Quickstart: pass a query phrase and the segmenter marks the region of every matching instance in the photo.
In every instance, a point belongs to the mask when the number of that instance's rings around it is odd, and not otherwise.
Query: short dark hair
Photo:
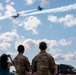
[[[19,45],[17,50],[18,50],[19,53],[23,52],[25,50],[23,45]]]
[[[47,44],[44,42],[40,42],[39,45],[39,49],[44,50],[47,48]]]

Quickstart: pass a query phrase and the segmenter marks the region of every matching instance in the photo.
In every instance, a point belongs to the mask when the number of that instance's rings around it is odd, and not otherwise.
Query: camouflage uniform
[[[52,72],[54,69],[55,62],[53,57],[49,54],[45,52],[41,52],[33,58],[32,63],[32,68],[33,72],[37,72],[37,75],[52,75]]]
[[[28,58],[20,54],[19,54],[14,58],[13,63],[14,64],[16,71],[16,75],[27,75],[27,71],[31,70],[30,69],[30,64]]]

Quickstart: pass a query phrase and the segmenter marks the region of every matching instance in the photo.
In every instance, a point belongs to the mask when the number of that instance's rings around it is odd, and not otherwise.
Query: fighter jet
[[[39,6],[36,8],[40,11],[44,8],[41,7]]]
[[[18,12],[16,15],[12,16],[14,19],[18,18],[20,14]]]

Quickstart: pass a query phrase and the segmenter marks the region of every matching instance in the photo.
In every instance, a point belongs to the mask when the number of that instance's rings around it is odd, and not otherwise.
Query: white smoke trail
[[[19,12],[17,13],[23,14],[29,12],[31,12],[36,10],[38,9],[31,9],[33,10],[28,10]]]
[[[3,16],[0,16],[0,20],[3,20],[9,18],[11,16],[5,16],[7,15]]]
[[[69,6],[64,6],[56,8],[46,10],[35,12],[27,14],[23,14],[22,16],[27,16],[39,14],[50,13],[55,13],[68,11],[72,10],[76,10],[76,2],[75,4],[67,5]]]
[[[16,15],[18,13],[16,12],[17,13],[13,13],[13,15],[12,14],[9,16],[10,15],[5,16],[7,15],[1,16],[0,15],[0,20],[4,20],[5,19],[10,18],[10,17]],[[29,10],[18,12],[21,16],[21,14],[24,14],[28,12],[32,12],[38,9],[31,9],[33,10]]]
[[[35,9],[29,10],[18,12],[22,14],[19,16],[27,16],[39,14],[50,13],[56,13],[63,12],[67,11],[76,10],[76,2],[75,4],[67,5],[69,6],[64,6],[56,8],[44,10],[43,11],[31,12],[36,10],[38,9]],[[1,16],[0,19],[1,20],[11,17],[12,16]],[[27,15],[26,12],[29,12]]]

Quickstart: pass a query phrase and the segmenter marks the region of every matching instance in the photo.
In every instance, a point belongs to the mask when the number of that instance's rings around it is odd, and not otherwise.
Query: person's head
[[[39,49],[42,50],[46,50],[47,48],[47,44],[44,42],[40,42],[39,45]]]
[[[7,67],[8,63],[8,58],[6,54],[2,54],[0,59],[1,63],[1,66],[5,69]]]
[[[19,53],[23,53],[24,51],[25,50],[23,45],[19,45],[17,50],[18,50]]]

